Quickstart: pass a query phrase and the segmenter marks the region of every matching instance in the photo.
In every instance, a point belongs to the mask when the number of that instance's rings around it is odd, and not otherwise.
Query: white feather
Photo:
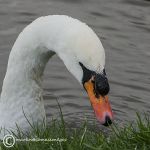
[[[45,112],[42,95],[41,79],[45,66],[52,55],[57,54],[64,63],[68,69],[76,78],[80,82],[81,82],[83,74],[82,70],[79,64],[81,62],[89,69],[95,71],[101,72],[104,67],[105,63],[105,53],[102,45],[99,39],[92,29],[85,24],[76,19],[67,16],[58,15],[49,16],[41,17],[37,19],[30,24],[21,32],[16,41],[11,51],[9,58],[7,70],[3,83],[2,91],[0,101],[0,127],[8,129],[16,130],[16,122],[18,126],[25,130],[29,129],[29,125],[23,113],[23,110],[28,119],[34,122],[41,122],[45,116]]]

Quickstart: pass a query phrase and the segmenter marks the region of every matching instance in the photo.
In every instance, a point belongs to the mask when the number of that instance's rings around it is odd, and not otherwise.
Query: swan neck
[[[32,122],[37,122],[45,118],[45,112],[42,93],[43,93],[42,88],[42,76],[46,65],[48,61],[55,53],[51,51],[42,44],[41,45],[42,41],[39,41],[39,35],[34,35],[32,30],[31,33],[29,29],[26,29],[20,34],[13,47],[10,54],[6,74],[3,83],[1,96],[0,101],[0,117],[1,121],[0,123],[0,127],[6,127],[7,129],[11,128],[15,128],[17,122],[20,127],[26,129],[29,125],[23,113],[25,113],[28,119],[34,121]],[[29,38],[32,36],[32,39]]]

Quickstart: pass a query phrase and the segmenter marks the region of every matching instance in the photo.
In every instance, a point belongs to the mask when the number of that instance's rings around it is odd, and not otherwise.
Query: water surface
[[[100,38],[106,51],[106,69],[110,84],[111,90],[109,95],[115,115],[115,120],[121,123],[134,120],[136,111],[147,112],[150,110],[150,2],[142,0],[85,0],[43,0],[45,1],[37,0],[0,0],[0,87],[2,86],[2,82],[5,74],[8,57],[12,46],[21,30],[39,16],[55,14],[60,14],[69,15],[85,22],[93,29]],[[57,106],[56,97],[59,97],[59,101],[66,120],[74,125],[77,125],[86,119],[91,123],[95,118],[86,93],[76,80],[67,70],[61,61],[56,55],[49,62],[45,70],[43,86],[44,92],[45,106],[48,118],[57,117],[59,112]]]

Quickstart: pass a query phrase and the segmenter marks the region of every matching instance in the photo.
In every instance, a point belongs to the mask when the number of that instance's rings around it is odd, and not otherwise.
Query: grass
[[[26,135],[29,139],[37,138],[35,139],[66,139],[66,141],[59,142],[57,141],[46,142],[41,141],[37,142],[32,141],[24,142],[16,142],[14,146],[10,148],[6,148],[3,144],[4,143],[0,143],[0,150],[8,150],[6,149],[13,150],[150,150],[150,119],[148,115],[149,114],[145,114],[145,117],[141,118],[139,114],[137,112],[137,120],[135,124],[129,124],[122,128],[115,125],[111,126],[111,134],[107,136],[104,133],[96,131],[92,131],[88,129],[86,121],[80,128],[71,129],[67,127],[62,114],[61,109],[60,107],[61,116],[61,120],[62,121],[52,120],[50,125],[46,126],[45,123],[42,128],[38,126],[34,125],[34,127],[32,124],[32,131],[27,134],[23,133],[18,127],[18,135],[14,135],[14,136],[19,139],[23,139]]]

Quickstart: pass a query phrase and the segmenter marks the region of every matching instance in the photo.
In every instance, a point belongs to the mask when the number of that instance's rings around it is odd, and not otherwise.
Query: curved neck
[[[60,45],[56,39],[55,42],[50,39],[55,39],[55,34],[52,29],[48,29],[48,33],[45,30],[45,33],[41,32],[44,29],[46,29],[45,24],[41,24],[42,20],[37,20],[26,27],[18,37],[12,49],[9,57],[7,69],[5,77],[3,83],[2,91],[0,101],[0,127],[6,127],[6,129],[11,127],[15,128],[17,120],[17,123],[20,127],[25,128],[29,126],[24,116],[23,109],[27,117],[31,117],[33,122],[37,122],[45,117],[44,103],[43,103],[41,83],[43,73],[46,65],[51,56],[55,55],[54,50]],[[50,35],[49,33],[54,33]]]
[[[95,71],[102,71],[105,61],[105,55],[104,50],[100,41],[94,32],[86,25],[75,19],[65,16],[48,16],[39,18],[26,27],[21,33],[18,37],[12,49],[10,54],[8,63],[7,70],[3,84],[0,102],[0,126],[5,126],[9,127],[13,125],[14,126],[16,121],[20,117],[19,121],[22,126],[25,126],[24,123],[25,122],[22,111],[22,106],[27,113],[31,114],[35,121],[38,121],[38,118],[43,119],[42,117],[45,116],[44,105],[42,99],[41,78],[46,65],[51,56],[55,53],[61,58],[66,66],[73,75],[81,82],[83,72],[79,64],[81,62],[89,69]]]
[[[49,59],[55,52],[63,61],[65,65],[69,70],[77,79],[81,83],[83,73],[81,68],[78,63],[81,62],[89,69],[100,73],[103,69],[105,61],[105,55],[103,47],[99,39],[93,31],[85,24],[75,19],[71,18],[67,16],[59,16],[55,15],[51,16],[41,17],[37,19],[25,28],[18,37],[11,51],[9,58],[7,70],[2,89],[1,100],[12,92],[14,96],[15,94],[13,93],[22,88],[28,87],[28,91],[35,85],[40,88],[40,83],[41,79],[45,66]],[[29,87],[27,82],[30,82]]]
[[[38,40],[39,40],[38,34],[35,35],[31,32],[29,32],[30,26],[28,26],[19,36],[14,45],[11,51],[8,62],[7,70],[3,83],[2,91],[1,95],[1,99],[0,101],[6,101],[10,103],[10,101],[14,101],[16,102],[21,97],[26,96],[26,99],[30,99],[30,97],[34,98],[36,99],[39,92],[40,94],[42,90],[41,87],[41,82],[43,73],[46,65],[51,56],[53,56],[55,53],[47,48],[43,45],[42,46],[41,41],[36,42],[35,46],[33,43]]]
[[[16,122],[21,128],[25,128],[29,126],[25,118],[23,112],[23,108],[27,117],[32,117],[32,121],[37,122],[45,117],[45,113],[43,100],[42,95],[41,80],[43,72],[47,63],[51,56],[57,53],[59,57],[63,60],[66,66],[70,65],[70,59],[71,59],[75,70],[76,67],[75,62],[73,57],[74,53],[69,51],[74,46],[68,44],[70,39],[73,35],[73,32],[64,32],[68,30],[68,26],[66,24],[65,19],[69,17],[62,17],[62,19],[57,18],[53,17],[42,17],[36,20],[25,28],[20,34],[17,39],[10,53],[6,74],[3,83],[2,91],[0,101],[0,127],[6,127],[7,130],[11,127],[15,128]],[[63,25],[63,30],[61,29]]]

